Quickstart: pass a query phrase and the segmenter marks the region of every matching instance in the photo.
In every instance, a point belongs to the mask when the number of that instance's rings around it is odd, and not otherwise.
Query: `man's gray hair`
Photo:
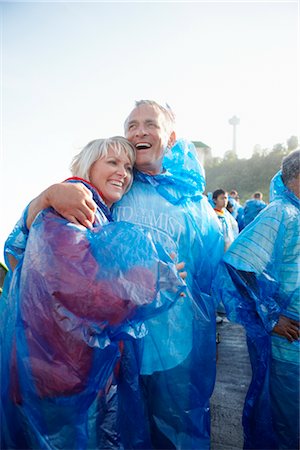
[[[163,113],[164,119],[164,125],[165,129],[168,134],[175,130],[175,114],[167,103],[163,106],[157,102],[152,100],[140,100],[135,102],[135,108],[136,108],[143,105],[148,105],[153,107],[159,110]],[[124,124],[125,131],[126,131],[128,122],[129,115]]]
[[[300,172],[300,150],[295,150],[283,158],[281,170],[282,170],[282,178],[285,185],[287,185],[296,178],[297,178]]]

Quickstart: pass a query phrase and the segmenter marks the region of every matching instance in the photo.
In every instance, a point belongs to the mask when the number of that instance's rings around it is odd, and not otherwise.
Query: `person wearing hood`
[[[225,254],[219,266],[213,289],[216,296],[223,301],[229,319],[245,326],[249,354],[252,367],[252,378],[244,404],[243,418],[245,449],[297,449],[299,444],[299,338],[300,256],[300,151],[296,150],[283,158],[281,170],[276,174],[271,182],[270,195],[271,203],[249,224],[232,244]]]
[[[215,305],[210,295],[212,280],[224,248],[222,232],[218,219],[203,193],[205,186],[203,169],[199,164],[193,144],[180,140],[176,142],[174,115],[170,109],[150,100],[140,100],[125,121],[125,136],[134,146],[137,152],[132,188],[112,210],[113,219],[135,223],[148,231],[156,243],[161,245],[169,254],[173,253],[179,261],[185,261],[187,291],[186,296],[177,302],[171,310],[145,322],[148,333],[139,343],[126,342],[120,366],[119,393],[119,411],[122,443],[125,448],[170,449],[210,449],[210,417],[209,400],[214,388],[216,367],[215,322]],[[83,187],[56,183],[30,203],[27,222],[28,227],[40,209],[51,206],[67,219],[91,228],[93,222],[95,206]],[[131,392],[131,403],[122,402],[124,392]]]
[[[246,200],[245,204],[244,205],[244,225],[245,227],[254,220],[254,219],[267,205],[263,200],[263,194],[260,192],[255,192],[252,197],[251,199]]]

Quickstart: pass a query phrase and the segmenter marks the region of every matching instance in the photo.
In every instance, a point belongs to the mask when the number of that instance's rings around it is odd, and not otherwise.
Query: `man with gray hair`
[[[252,380],[245,401],[243,416],[245,442],[244,449],[297,449],[299,444],[299,314],[300,288],[300,151],[296,150],[283,158],[281,170],[276,174],[271,183],[271,202],[237,238],[224,256],[214,283],[214,290],[218,298],[223,301],[229,319],[241,323],[246,329],[248,347],[252,368]]]
[[[182,140],[176,142],[174,115],[169,108],[149,100],[140,100],[125,120],[125,136],[137,150],[133,185],[131,189],[112,210],[113,219],[131,222],[140,226],[149,232],[156,243],[161,245],[166,251],[185,263],[186,272],[187,294],[159,316],[145,322],[146,336],[139,342],[126,342],[121,361],[119,384],[119,407],[122,443],[126,449],[157,449],[208,450],[210,446],[210,417],[209,400],[214,388],[216,364],[215,323],[215,307],[210,294],[212,280],[218,263],[223,253],[224,243],[220,225],[212,208],[203,194],[205,187],[204,172],[199,164],[194,146]],[[66,183],[51,186],[32,202],[29,208],[27,220],[28,228],[40,210],[51,206],[67,219],[91,228],[94,220],[94,206],[92,200],[80,183],[70,187]]]

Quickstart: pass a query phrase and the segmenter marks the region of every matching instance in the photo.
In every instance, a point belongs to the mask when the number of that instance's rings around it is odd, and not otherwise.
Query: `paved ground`
[[[211,438],[211,450],[243,450],[243,434],[241,420],[244,400],[251,377],[251,370],[245,338],[244,330],[241,326],[228,322],[226,318],[222,324],[216,326],[221,338],[221,342],[218,346],[217,377],[214,392],[211,401],[212,437]]]

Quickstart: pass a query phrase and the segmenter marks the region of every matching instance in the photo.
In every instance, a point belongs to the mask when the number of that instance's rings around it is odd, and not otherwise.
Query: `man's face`
[[[300,200],[300,174],[298,174],[298,176],[294,178],[288,187]]]
[[[125,137],[136,147],[136,161],[135,165],[138,170],[152,175],[160,173],[162,169],[162,161],[165,150],[168,144],[171,145],[175,142],[175,134],[173,131],[169,136],[164,127],[164,115],[160,110],[151,105],[144,104],[137,107],[132,111],[127,120],[125,132]]]
[[[228,194],[226,193],[224,194],[220,194],[217,198],[215,202],[216,206],[217,209],[221,210],[222,208],[226,208],[228,201]]]

